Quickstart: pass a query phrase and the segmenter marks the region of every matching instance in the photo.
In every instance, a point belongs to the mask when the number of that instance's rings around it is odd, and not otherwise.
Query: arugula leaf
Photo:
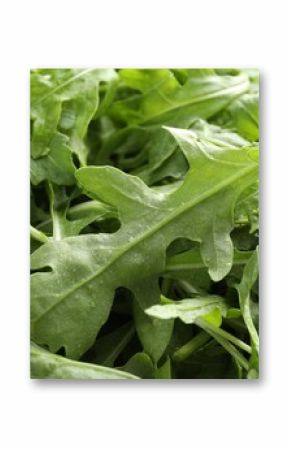
[[[31,158],[30,166],[31,180],[32,184],[36,185],[47,179],[56,184],[63,185],[72,185],[75,181],[74,175],[75,169],[70,148],[68,145],[69,140],[68,137],[57,132],[51,137],[49,150],[48,154],[35,160]]]
[[[219,76],[212,70],[198,70],[190,71],[190,76],[186,85],[182,86],[175,80],[172,72],[168,70],[158,71],[134,70],[124,70],[119,73],[131,87],[139,88],[143,90],[149,88],[148,94],[132,112],[134,118],[137,113],[144,117],[142,106],[143,101],[149,104],[148,110],[152,111],[151,102],[158,102],[158,112],[160,108],[159,101],[165,102],[165,95],[168,97],[163,107],[174,106],[176,93],[180,93],[184,90],[188,98],[192,98],[192,105],[188,111],[188,105],[181,103],[177,109],[173,108],[172,116],[161,117],[160,122],[167,125],[185,129],[193,126],[196,131],[200,131],[207,137],[217,138],[215,142],[230,143],[232,147],[250,145],[246,140],[228,130],[224,131],[197,118],[195,107],[199,111],[198,115],[208,119],[214,114],[223,109],[232,99],[237,94],[232,89],[223,87],[230,86],[236,82],[236,76]],[[149,185],[153,184],[168,176],[179,178],[184,175],[187,169],[187,162],[180,152],[176,151],[177,146],[175,141],[166,133],[157,120],[158,124],[144,123],[138,126],[135,119],[129,120],[127,116],[129,125],[134,124],[114,133],[104,143],[97,158],[97,162],[103,164],[109,162],[109,157],[117,158],[119,168],[139,176]],[[112,104],[112,110],[126,108],[123,101]],[[133,99],[126,100],[125,104],[135,104],[136,100],[135,95]],[[248,86],[248,82],[243,74],[243,80]],[[162,95],[162,99],[157,100],[156,95]],[[160,86],[159,77],[163,80]]]
[[[213,69],[195,70],[189,70],[186,82],[182,85],[179,84],[172,71],[166,69],[160,70],[139,70],[125,69],[120,71],[120,75],[123,81],[129,86],[140,91],[140,94],[133,95],[127,99],[114,103],[111,108],[111,113],[113,117],[124,121],[129,124],[148,123],[146,124],[161,123],[165,123],[173,118],[178,113],[181,107],[184,116],[197,116],[204,118],[214,114],[228,104],[230,100],[247,91],[249,84],[248,78],[245,74],[225,75],[217,75]]]
[[[242,149],[221,149],[207,142],[196,139],[193,131],[169,130],[177,140],[189,161],[190,169],[181,186],[167,195],[151,190],[139,179],[125,174],[111,167],[89,167],[78,170],[77,177],[80,186],[91,196],[117,207],[122,225],[117,233],[110,235],[93,235],[74,237],[47,243],[33,253],[31,265],[34,271],[49,265],[51,272],[33,274],[31,279],[32,295],[31,300],[32,334],[35,341],[48,345],[53,352],[64,346],[69,357],[77,358],[91,346],[96,334],[107,318],[112,304],[113,292],[117,287],[126,286],[136,293],[140,281],[149,280],[148,297],[144,300],[136,295],[141,307],[146,308],[158,300],[158,291],[156,283],[148,278],[165,270],[165,250],[174,238],[183,236],[201,242],[201,256],[213,280],[222,279],[229,271],[232,265],[233,249],[229,234],[232,228],[231,210],[239,193],[256,179],[257,163]],[[86,321],[86,332],[82,327]],[[67,317],[66,322],[62,318],[63,314]],[[192,220],[194,227],[188,225]]]
[[[163,354],[170,340],[172,334],[173,328],[173,320],[161,321],[147,316],[139,305],[136,302],[134,305],[134,316],[136,328],[139,337],[144,349],[151,357],[154,362],[157,363]]]
[[[124,366],[118,368],[118,369],[134,375],[144,379],[152,379],[153,377],[153,371],[154,369],[153,364],[149,356],[145,353],[136,353],[135,355],[130,358]]]
[[[186,324],[193,323],[200,317],[205,317],[211,319],[211,313],[217,310],[221,313],[218,315],[225,315],[227,308],[227,306],[223,298],[216,296],[210,296],[208,297],[199,297],[181,300],[179,301],[170,301],[166,298],[165,304],[152,306],[144,311],[149,315],[164,320],[179,318]],[[218,322],[220,325],[220,319],[218,316]]]
[[[251,307],[251,301],[250,296],[251,290],[257,280],[258,274],[258,251],[255,251],[249,260],[245,267],[242,279],[239,285],[236,286],[239,296],[240,306],[242,315],[250,335],[253,346],[258,355],[259,351],[259,339],[258,334],[253,321]]]
[[[252,92],[250,93],[246,93],[237,99],[233,101],[225,111],[221,115],[217,121],[221,125],[230,128],[234,129],[242,136],[251,141],[259,141],[259,97],[257,92]]]
[[[70,138],[71,149],[79,155],[81,161],[84,161],[86,152],[83,141],[89,122],[94,115],[98,106],[98,85],[100,81],[112,81],[116,76],[114,71],[110,69],[105,70],[93,69],[69,69],[65,70],[61,69],[43,69],[41,70],[32,70],[31,75],[31,115],[33,122],[33,128],[31,148],[31,154],[34,159],[47,155],[50,151],[50,143],[58,128],[64,131]]]
[[[232,344],[232,343],[244,350],[251,353],[249,346],[224,330],[219,328],[222,323],[222,316],[226,316],[228,306],[222,298],[213,296],[211,297],[199,297],[177,301],[171,301],[166,298],[161,298],[162,305],[155,305],[146,309],[146,313],[151,316],[164,320],[179,318],[186,324],[196,324],[204,330],[206,334],[202,333],[197,336],[177,351],[174,355],[175,360],[182,360],[192,353],[202,345],[207,342],[206,333],[211,336],[228,351],[241,366],[247,370],[249,369],[249,365],[247,361]]]
[[[235,223],[245,225],[250,225],[250,233],[256,232],[259,228],[259,188],[258,181],[251,186],[246,189],[241,195],[236,204],[235,211]]]
[[[34,344],[31,347],[31,378],[36,379],[72,379],[81,380],[104,379],[112,379],[116,380],[127,379],[138,379],[138,377],[132,374],[115,369],[105,367],[87,363],[77,362],[58,355],[53,354]]]

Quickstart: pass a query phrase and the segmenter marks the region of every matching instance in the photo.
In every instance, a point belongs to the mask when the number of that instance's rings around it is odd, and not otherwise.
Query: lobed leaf
[[[80,380],[111,379],[115,380],[132,379],[138,379],[138,377],[127,372],[88,363],[77,362],[58,355],[53,354],[34,344],[31,347],[31,353],[30,357],[31,363],[31,378],[36,379],[69,379]]]
[[[198,139],[192,131],[169,129],[189,160],[190,168],[182,184],[175,189],[163,192],[150,189],[139,178],[128,175],[112,167],[89,167],[78,170],[77,177],[79,184],[91,198],[99,199],[117,208],[122,227],[114,234],[84,235],[47,243],[32,254],[31,268],[36,271],[47,265],[51,268],[51,272],[33,274],[31,280],[31,329],[34,340],[39,343],[48,345],[52,352],[56,352],[61,346],[65,347],[68,357],[79,358],[93,343],[95,336],[108,317],[115,289],[121,286],[131,289],[143,310],[158,302],[159,294],[156,275],[165,271],[165,249],[176,238],[182,237],[201,242],[201,257],[212,279],[217,281],[223,278],[231,269],[233,257],[233,248],[230,235],[233,225],[232,213],[237,196],[257,178],[257,164],[243,148],[220,148],[205,140]]]

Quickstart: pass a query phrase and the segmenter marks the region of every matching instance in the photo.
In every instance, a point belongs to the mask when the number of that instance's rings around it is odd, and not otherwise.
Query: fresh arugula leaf
[[[31,154],[34,159],[47,155],[51,150],[51,141],[57,132],[59,130],[69,137],[70,145],[72,149],[79,157],[81,162],[85,163],[87,150],[83,141],[86,134],[89,122],[93,118],[98,106],[98,88],[100,81],[110,81],[116,78],[114,70],[108,69],[104,70],[94,69],[69,69],[65,70],[61,69],[42,69],[31,71],[31,116],[33,123],[31,149]]]
[[[235,223],[243,225],[250,225],[250,234],[255,233],[259,228],[259,188],[258,181],[244,191],[241,195],[237,202],[235,209]]]
[[[254,348],[257,354],[259,353],[259,339],[257,331],[254,324],[252,315],[251,306],[251,290],[256,282],[258,275],[258,251],[255,251],[248,262],[244,269],[243,277],[239,285],[236,286],[239,296],[240,306],[242,315],[248,330]]]
[[[142,309],[159,300],[158,287],[151,277],[165,270],[165,250],[174,238],[183,236],[201,242],[201,256],[213,280],[222,279],[229,271],[232,265],[233,249],[229,234],[233,226],[231,212],[238,194],[256,179],[257,165],[243,149],[223,149],[197,139],[193,132],[170,129],[187,157],[191,167],[181,186],[167,195],[151,190],[139,179],[125,174],[111,167],[89,167],[78,170],[77,177],[79,183],[88,195],[117,207],[122,225],[117,233],[110,235],[93,235],[74,237],[45,244],[32,255],[32,269],[36,270],[49,265],[53,271],[46,273],[34,273],[31,280],[32,292],[32,334],[35,341],[48,345],[53,352],[64,346],[69,357],[77,358],[91,346],[98,331],[107,319],[112,303],[114,289],[125,285],[135,293]],[[148,289],[145,300],[138,294],[138,281],[144,284],[147,278]],[[52,323],[60,322],[52,333]],[[82,326],[82,319],[87,323],[85,333]],[[68,318],[65,323],[61,320],[64,313]],[[193,221],[194,227],[187,225]],[[101,302],[100,297],[107,298]]]
[[[145,353],[136,353],[135,355],[130,358],[124,366],[118,368],[118,369],[134,375],[144,379],[152,379],[153,377],[153,373],[154,369],[153,364],[149,356]]]
[[[223,298],[216,296],[210,296],[208,297],[199,297],[186,299],[178,301],[169,301],[166,297],[165,304],[157,305],[152,306],[145,311],[147,315],[164,320],[169,320],[177,318],[181,319],[186,324],[194,324],[199,317],[207,317],[204,319],[216,319],[210,314],[217,309],[219,312],[218,322],[220,322],[220,316],[226,314],[227,306]]]
[[[55,133],[50,141],[49,151],[47,155],[38,157],[38,159],[31,159],[30,165],[31,181],[35,186],[46,179],[59,185],[72,185],[75,181],[74,175],[75,169],[70,148],[68,145],[69,140],[68,137],[55,131]]]
[[[206,118],[216,113],[224,107],[234,98],[240,95],[248,89],[249,85],[248,77],[244,74],[226,75],[217,75],[214,70],[209,69],[201,70],[192,70],[188,71],[188,77],[186,81],[183,85],[179,84],[172,71],[166,69],[160,70],[137,70],[125,69],[120,72],[120,77],[128,86],[140,91],[140,94],[133,95],[127,99],[116,102],[112,105],[111,112],[113,117],[124,121],[129,124],[147,123],[148,124],[159,123],[163,124],[172,119],[179,111],[182,108],[184,116],[198,116],[202,118]]]
[[[163,354],[170,340],[172,334],[173,328],[173,320],[162,321],[162,320],[152,318],[145,313],[139,305],[135,302],[134,312],[134,316],[136,328],[139,337],[144,349],[151,357],[154,362],[157,363]]]
[[[34,344],[31,347],[31,378],[36,379],[68,379],[83,380],[106,379],[120,380],[127,379],[138,379],[138,377],[127,372],[88,363],[77,362],[58,355],[53,354]]]
[[[259,141],[259,97],[257,91],[252,93],[246,93],[232,102],[229,106],[219,118],[217,121],[217,123],[228,128],[233,129],[239,133],[243,137],[251,141]]]

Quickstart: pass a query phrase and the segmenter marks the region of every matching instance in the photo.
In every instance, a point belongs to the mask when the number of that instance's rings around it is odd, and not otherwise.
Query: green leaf
[[[171,301],[166,298],[161,298],[163,305],[155,305],[145,310],[148,315],[155,317],[161,320],[169,320],[178,318],[187,324],[195,324],[202,328],[205,332],[217,340],[217,342],[227,350],[243,368],[249,370],[249,365],[245,357],[231,344],[233,343],[244,351],[251,352],[251,348],[246,344],[231,334],[219,328],[222,323],[222,316],[226,316],[228,306],[223,298],[213,296],[209,297],[201,297],[186,299],[179,301]],[[208,340],[203,333],[189,342],[182,348],[179,349],[174,355],[175,360],[183,360]]]
[[[251,142],[250,142],[237,133],[230,129],[225,129],[219,126],[213,124],[209,124],[207,121],[199,119],[195,119],[191,125],[190,129],[194,131],[197,137],[202,139],[206,138],[210,142],[211,142],[217,146],[222,147],[234,148],[251,146]]]
[[[87,153],[87,149],[83,140],[86,134],[89,122],[93,117],[97,109],[99,96],[98,89],[99,81],[110,81],[116,78],[115,70],[109,69],[105,70],[97,69],[43,69],[31,71],[31,118],[33,122],[31,148],[31,154],[34,159],[45,156],[51,151],[51,142],[58,130],[70,137],[69,140],[72,150],[78,155],[81,162],[85,163]]]
[[[248,90],[249,86],[249,80],[246,74],[236,74],[235,76],[225,75],[218,75],[212,70],[193,70],[188,72],[188,78],[184,84],[181,86],[171,70],[164,69],[158,70],[130,69],[120,70],[120,75],[123,81],[130,87],[139,90],[141,93],[133,95],[127,99],[113,103],[111,110],[112,116],[129,124],[147,123],[148,124],[165,123],[175,117],[182,108],[182,116],[198,116],[202,118],[206,118],[218,112],[224,107],[234,98]]]
[[[244,191],[241,195],[237,202],[235,209],[235,223],[245,225],[250,225],[250,233],[253,233],[259,229],[259,186],[258,181]]]
[[[150,318],[152,317],[146,315],[136,302],[134,305],[134,315],[137,333],[142,344],[145,352],[150,355],[154,362],[157,363],[165,351],[169,343],[173,330],[173,320],[162,321],[158,319]]]
[[[169,129],[186,156],[190,166],[183,182],[173,189],[159,191],[148,188],[139,178],[128,175],[112,167],[89,167],[78,170],[76,175],[79,184],[88,195],[118,208],[121,227],[115,234],[83,235],[46,243],[33,253],[30,266],[36,271],[31,277],[31,330],[33,338],[37,343],[47,345],[53,353],[63,346],[68,357],[78,358],[92,345],[99,330],[108,318],[115,289],[121,286],[130,288],[143,310],[159,302],[158,274],[164,272],[166,247],[175,239],[182,237],[200,242],[201,257],[213,281],[221,280],[231,269],[233,258],[233,247],[230,235],[233,225],[232,212],[237,198],[243,190],[257,180],[257,163],[251,155],[258,148],[223,148],[196,137],[195,132],[178,129]],[[51,267],[51,272],[36,272],[45,267]]]
[[[30,356],[31,364],[31,378],[36,379],[74,379],[81,380],[104,379],[112,379],[116,380],[123,379],[138,379],[138,377],[128,373],[119,370],[96,365],[88,363],[77,362],[58,355],[52,354],[32,343]]]
[[[49,153],[44,156],[39,156],[37,160],[31,159],[30,164],[31,183],[36,185],[45,180],[46,179],[59,185],[72,185],[75,181],[74,172],[75,174],[75,167],[73,162],[71,150],[68,145],[69,140],[68,137],[57,132],[56,131],[50,141]]]
[[[211,295],[213,296],[190,298],[178,301],[172,301],[159,305],[154,305],[147,309],[145,311],[147,315],[163,320],[169,320],[178,318],[187,324],[194,324],[199,317],[204,317],[210,321],[212,320],[216,322],[215,315],[211,315],[212,312],[219,311],[219,316],[226,313],[227,306],[224,299],[218,296]]]
[[[239,296],[240,307],[243,318],[248,330],[249,334],[251,338],[252,344],[255,349],[256,353],[259,354],[259,337],[253,321],[252,313],[250,304],[251,298],[251,290],[256,282],[258,277],[258,250],[256,250],[251,257],[244,269],[243,276],[240,284],[236,286]]]
[[[117,368],[120,370],[127,372],[144,379],[152,379],[153,377],[153,364],[149,356],[145,353],[136,353],[136,354],[132,356],[124,366]]]
[[[222,130],[218,127],[208,124],[196,117],[209,118],[224,108],[237,94],[235,84],[238,83],[243,90],[247,89],[249,83],[247,75],[235,76],[217,75],[214,70],[199,70],[187,71],[187,81],[182,87],[174,77],[172,70],[133,70],[121,70],[120,75],[128,85],[142,91],[142,95],[117,102],[112,105],[113,116],[126,121],[131,125],[112,134],[110,138],[106,140],[98,155],[97,162],[101,164],[108,163],[111,158],[117,159],[118,167],[140,177],[149,185],[155,184],[165,178],[170,177],[178,179],[185,175],[187,164],[185,159],[180,151],[176,151],[177,147],[176,143],[162,128],[159,124],[186,129],[191,126],[206,137],[216,138],[216,143],[220,142],[227,143],[234,147],[250,145],[248,141],[228,130]],[[164,110],[160,117],[144,122],[144,115],[154,113],[155,109],[159,113]],[[189,100],[189,104],[183,101],[183,95]]]
[[[97,162],[103,165],[109,163],[114,158],[117,162],[118,167],[133,174],[137,175],[149,185],[154,184],[166,177],[170,177],[178,179],[184,176],[188,167],[186,160],[182,153],[178,148],[176,142],[168,132],[159,125],[135,126],[124,127],[112,134],[104,143],[97,156]],[[250,146],[250,142],[233,132],[214,125],[209,124],[203,120],[194,118],[189,115],[184,115],[182,109],[173,119],[167,122],[167,125],[185,129],[189,128],[195,131],[196,136],[204,138],[218,146],[232,148]]]
[[[245,94],[233,101],[220,117],[218,118],[217,123],[224,126],[235,130],[242,136],[251,141],[259,141],[259,96],[257,92],[250,92]]]

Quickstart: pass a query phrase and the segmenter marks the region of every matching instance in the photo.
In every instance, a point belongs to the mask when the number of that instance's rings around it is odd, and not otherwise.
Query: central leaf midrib
[[[221,89],[218,89],[210,93],[201,95],[196,97],[190,101],[186,101],[179,104],[170,108],[165,109],[160,113],[150,117],[142,122],[143,125],[148,124],[153,121],[158,117],[162,116],[165,114],[187,106],[197,104],[207,100],[228,94],[237,91],[237,95],[243,92],[243,87],[248,85],[248,80],[243,80],[238,83],[232,86]]]
[[[80,283],[60,297],[59,301],[55,303],[35,320],[33,320],[34,323],[40,320],[45,315],[51,312],[54,308],[58,306],[60,302],[64,300],[73,293],[100,275],[109,268],[115,261],[141,242],[152,236],[156,232],[157,232],[163,227],[167,225],[177,217],[188,210],[194,207],[198,204],[234,182],[237,179],[249,173],[256,168],[252,166],[244,169],[232,176],[224,180],[205,192],[195,199],[176,209],[165,218],[159,222],[148,231],[138,236],[133,241],[122,247],[122,251],[118,251],[113,258],[111,258],[107,264],[91,276]]]

